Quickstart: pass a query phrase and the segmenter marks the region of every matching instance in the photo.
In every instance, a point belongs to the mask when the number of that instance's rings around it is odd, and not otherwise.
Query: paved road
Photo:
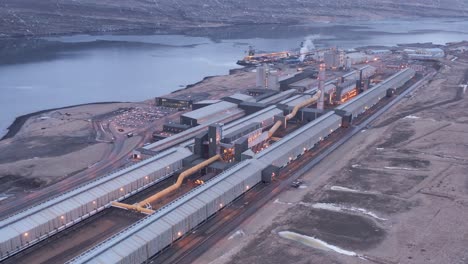
[[[150,259],[150,263],[191,263],[223,238],[227,236],[232,232],[243,222],[283,191],[289,187],[291,183],[303,175],[326,157],[345,143],[352,137],[364,129],[384,113],[419,86],[433,76],[432,74],[425,77],[404,91],[377,111],[373,112],[371,116],[364,116],[359,119],[356,125],[347,129],[343,129],[319,145],[317,150],[308,152],[302,157],[292,163],[284,170],[280,174],[280,179],[267,185],[260,184],[253,188],[249,192],[215,215],[193,232],[178,241],[161,253]]]

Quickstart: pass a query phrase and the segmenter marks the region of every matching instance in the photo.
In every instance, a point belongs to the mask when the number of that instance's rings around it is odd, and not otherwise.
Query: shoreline
[[[203,79],[195,83],[187,85],[183,88],[178,89],[173,91],[166,95],[172,95],[178,92],[184,91],[192,88],[198,85],[207,80],[217,77],[221,76],[223,75],[213,75],[209,76],[203,77]]]
[[[42,110],[18,116],[14,120],[6,129],[6,133],[2,136],[0,133],[0,141],[7,139],[12,138],[18,133],[29,118],[35,116],[52,111],[89,105],[109,104],[122,103],[139,103],[137,102],[110,101],[112,102],[93,102],[66,106]],[[234,68],[230,69],[228,74],[218,75],[209,75],[202,78],[201,80],[191,84],[186,85],[184,88],[175,89],[167,94],[160,96],[168,96],[175,95],[176,93],[188,90],[206,81],[216,77],[223,76],[231,75],[231,71],[240,71],[244,70],[249,67],[243,67],[239,68]],[[419,46],[425,47],[430,46],[442,47],[448,44],[442,45],[432,43],[422,43],[416,42],[414,43],[400,43],[393,46],[384,46],[378,45],[357,47],[354,49],[358,50],[371,47],[388,48],[396,47]],[[225,25],[220,25],[222,26],[212,27],[213,28],[218,28],[229,27]],[[167,32],[165,33],[159,32],[159,34],[168,34]],[[141,101],[142,102],[150,100],[152,98]],[[62,35],[72,35],[76,33],[74,33]],[[57,37],[62,34],[57,34]],[[2,38],[0,35],[0,41]]]
[[[7,139],[12,138],[18,133],[29,118],[45,113],[53,111],[65,109],[69,108],[85,106],[90,105],[111,104],[122,103],[139,103],[137,102],[110,101],[112,102],[95,102],[72,105],[42,110],[18,116],[15,119],[6,129],[6,134],[1,137],[0,141]],[[205,81],[217,77],[224,75],[212,75],[205,77],[201,80],[195,83],[187,85],[185,88],[178,89],[171,92],[165,95],[160,96],[170,96],[182,91],[188,90]],[[148,101],[152,99],[147,99],[140,102]],[[226,74],[229,75],[231,74]]]
[[[7,139],[12,138],[18,133],[29,118],[45,113],[53,111],[77,107],[89,105],[111,104],[120,103],[126,103],[124,102],[120,102],[114,101],[116,102],[100,102],[86,103],[74,105],[67,106],[41,110],[16,117],[14,121],[6,128],[7,133],[2,137],[1,136],[0,141]]]

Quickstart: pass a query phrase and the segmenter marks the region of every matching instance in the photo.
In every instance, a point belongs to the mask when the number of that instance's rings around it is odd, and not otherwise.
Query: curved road
[[[74,175],[66,178],[54,184],[42,189],[10,201],[4,201],[0,208],[0,218],[3,219],[9,216],[20,212],[52,198],[74,189],[79,186],[91,181],[97,179],[110,173],[121,167],[130,163],[128,159],[134,148],[124,151],[126,136],[118,133],[114,133],[107,127],[102,130],[99,122],[93,122],[93,127],[98,135],[100,130],[109,135],[114,141],[112,149],[106,152],[103,159],[89,167],[85,170]],[[151,137],[151,133],[144,130],[144,129],[140,129],[134,133],[142,136],[140,140],[136,145],[136,148],[140,147]]]

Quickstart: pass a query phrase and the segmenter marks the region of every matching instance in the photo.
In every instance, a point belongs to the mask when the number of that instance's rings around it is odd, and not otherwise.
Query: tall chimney
[[[266,86],[266,78],[267,70],[265,66],[263,65],[257,67],[256,85],[257,87],[261,88],[265,88]]]
[[[320,64],[318,79],[319,81],[319,86],[318,88],[321,93],[320,96],[319,100],[317,104],[317,109],[322,110],[324,109],[324,99],[325,89],[326,69],[326,65],[324,64]]]

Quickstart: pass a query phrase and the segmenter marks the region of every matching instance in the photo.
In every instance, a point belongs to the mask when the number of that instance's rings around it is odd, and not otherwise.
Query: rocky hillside
[[[0,37],[13,36],[59,34],[93,32],[123,31],[136,29],[141,30],[154,30],[169,31],[186,30],[192,27],[202,27],[226,25],[257,23],[298,23],[306,21],[341,21],[349,19],[377,19],[397,17],[411,18],[416,17],[468,17],[468,1],[460,0],[356,0],[326,1],[310,0],[162,0],[12,0],[0,0]]]

